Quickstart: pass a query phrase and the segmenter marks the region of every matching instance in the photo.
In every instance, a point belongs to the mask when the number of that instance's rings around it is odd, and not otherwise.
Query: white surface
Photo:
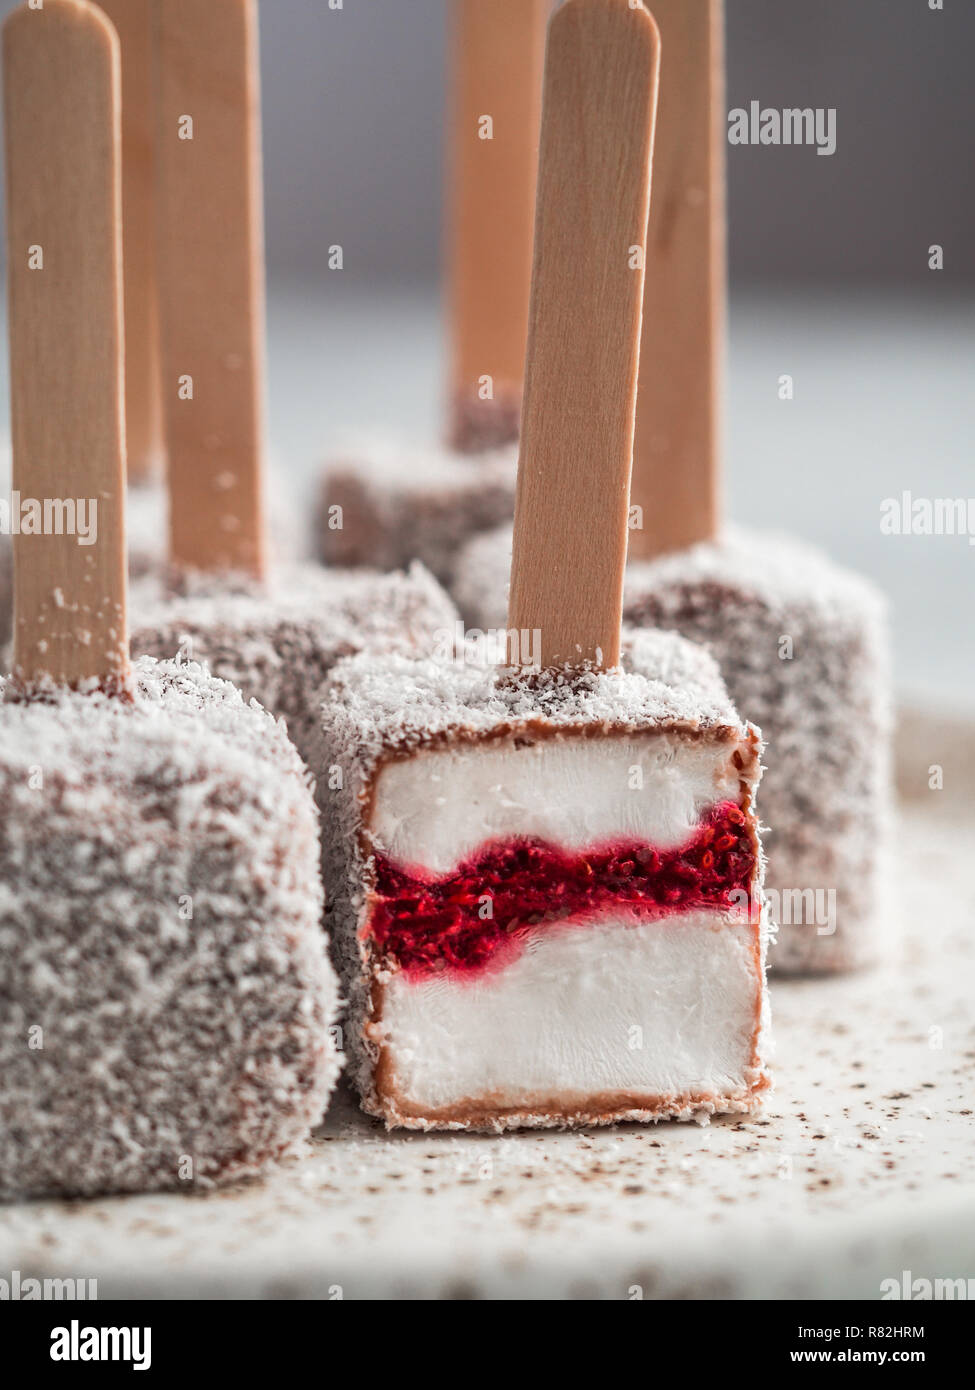
[[[697,911],[648,922],[617,914],[531,932],[515,956],[472,978],[451,973],[416,978],[405,972],[394,976],[384,991],[383,1016],[397,1092],[412,1105],[428,1111],[472,1101],[532,1111],[560,1099],[567,1108],[590,1109],[593,1096],[631,1093],[621,1105],[636,1110],[691,1096],[744,1097],[749,1087],[754,1035],[760,1008],[755,949],[756,929],[748,922],[732,922],[718,913]]]
[[[494,742],[426,752],[384,766],[377,782],[371,828],[379,846],[395,864],[437,876],[449,872],[488,843],[517,835],[537,838],[571,853],[616,841],[649,843],[666,850],[686,842],[709,807],[725,799],[738,803],[741,772],[732,762],[734,746],[652,733],[641,738],[548,738],[518,749]],[[635,769],[641,774],[634,787]]]

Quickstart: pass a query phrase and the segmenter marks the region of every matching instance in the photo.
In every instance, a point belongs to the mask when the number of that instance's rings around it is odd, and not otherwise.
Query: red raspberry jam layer
[[[730,909],[744,901],[738,894],[748,894],[755,871],[755,848],[742,811],[731,801],[713,807],[690,840],[675,849],[658,850],[646,845],[613,845],[572,855],[535,840],[491,844],[447,878],[426,882],[401,870],[381,856],[376,856],[376,885],[369,929],[381,956],[412,972],[473,971],[506,958],[532,928],[571,917],[587,918],[611,906],[652,919],[701,908]]]

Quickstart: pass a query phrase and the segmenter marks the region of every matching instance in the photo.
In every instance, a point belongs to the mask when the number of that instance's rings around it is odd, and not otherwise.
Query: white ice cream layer
[[[696,911],[648,923],[613,915],[597,923],[549,925],[531,934],[521,955],[500,969],[466,975],[449,972],[417,978],[398,973],[386,987],[383,1010],[395,1091],[402,1106],[425,1113],[473,1101],[493,1109],[538,1107],[556,1098],[567,1107],[619,1093],[641,1097],[648,1107],[674,1096],[734,1096],[746,1089],[761,985],[754,925],[729,922],[715,913]]]
[[[637,736],[541,738],[529,746],[516,747],[513,740],[462,745],[417,753],[408,759],[385,765],[377,780],[371,826],[378,850],[400,867],[423,870],[432,875],[446,874],[488,842],[515,836],[539,838],[574,853],[615,839],[671,848],[683,843],[693,832],[707,808],[721,799],[739,800],[740,771],[732,764],[733,744],[659,734]]]

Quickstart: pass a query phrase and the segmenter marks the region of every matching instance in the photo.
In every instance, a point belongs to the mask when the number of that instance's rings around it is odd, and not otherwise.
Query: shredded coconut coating
[[[795,904],[784,911],[773,967],[780,972],[833,972],[870,964],[879,952],[884,917],[892,801],[891,773],[892,685],[886,600],[872,583],[836,565],[819,550],[792,537],[729,527],[721,539],[651,563],[630,563],[627,572],[624,619],[635,626],[670,629],[706,646],[716,657],[736,707],[761,729],[769,750],[761,798],[769,861],[767,884],[775,902]],[[511,551],[510,527],[473,540],[459,558],[452,592],[467,622],[486,629],[504,622]],[[835,893],[834,924],[811,921],[798,893]]]
[[[544,671],[522,678],[499,679],[498,668],[471,660],[420,660],[364,654],[337,667],[325,691],[326,719],[334,739],[344,729],[347,743],[343,760],[370,768],[391,748],[409,750],[459,733],[483,735],[538,719],[555,729],[593,728],[641,730],[676,725],[689,729],[729,728],[746,734],[712,657],[674,634],[640,632],[625,638],[627,669],[576,673]]]
[[[519,679],[469,659],[423,661],[362,655],[339,662],[326,686],[315,767],[321,769],[325,879],[330,887],[329,923],[335,956],[350,1007],[346,1036],[351,1075],[370,1114],[385,1113],[373,1087],[378,1050],[371,1032],[373,964],[362,935],[368,919],[367,892],[372,866],[364,845],[363,815],[377,771],[389,755],[400,756],[459,737],[487,737],[542,726],[558,734],[582,730],[598,733],[670,730],[738,740],[754,749],[753,765],[742,774],[754,789],[760,776],[761,741],[758,731],[742,722],[730,700],[715,662],[707,653],[672,633],[624,633],[624,670],[576,673],[543,672]],[[519,1115],[493,1125],[496,1129],[569,1123],[540,1116]],[[763,914],[762,939],[763,962],[771,931]],[[754,1079],[757,1090],[769,1084],[765,1065]],[[633,1119],[661,1118],[642,1112],[627,1116]],[[763,1050],[767,1020],[763,1014]]]
[[[322,481],[316,529],[319,557],[328,565],[398,569],[418,558],[443,582],[449,582],[458,550],[471,535],[492,528],[513,516],[517,460],[513,450],[467,456],[437,450],[421,451],[364,443],[328,466]],[[335,508],[341,508],[341,527],[337,528]]]
[[[132,588],[132,655],[149,655],[164,659],[179,655],[203,662],[214,674],[235,683],[247,698],[256,699],[276,716],[286,721],[290,737],[307,762],[316,743],[323,683],[338,659],[365,650],[379,654],[395,652],[427,653],[435,650],[437,634],[452,628],[457,616],[451,600],[426,570],[417,563],[406,573],[344,572],[308,565],[278,569],[267,588],[240,583],[232,590],[225,579],[208,575],[184,577],[185,594],[173,596],[159,580],[146,580]]]
[[[197,665],[137,662],[134,701],[60,691],[31,702],[17,702],[0,682],[0,961],[0,1196],[76,1195],[204,1186],[258,1174],[272,1161],[298,1152],[325,1108],[341,1064],[333,1036],[339,993],[322,929],[317,814],[305,771],[279,722]]]

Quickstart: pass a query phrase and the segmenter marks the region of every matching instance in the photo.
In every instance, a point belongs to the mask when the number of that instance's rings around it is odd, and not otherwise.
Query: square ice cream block
[[[335,1041],[338,988],[321,927],[318,817],[305,770],[279,723],[198,666],[144,660],[135,665],[132,700],[53,689],[26,702],[0,681],[0,960],[0,1197],[197,1188],[261,1173],[274,1160],[295,1154],[323,1113],[341,1063]]]
[[[131,589],[131,649],[134,656],[183,657],[203,662],[214,674],[228,680],[286,723],[290,737],[307,762],[316,742],[322,686],[337,659],[365,650],[379,657],[396,651],[424,655],[435,652],[447,633],[453,634],[457,613],[448,595],[422,566],[414,563],[407,572],[340,571],[309,564],[277,567],[266,584],[192,572],[179,576],[180,593],[155,575],[139,581]]]
[[[384,570],[404,567],[414,560],[423,562],[441,582],[449,582],[458,550],[472,536],[513,518],[517,460],[515,448],[474,455],[458,455],[442,449],[423,449],[368,441],[349,447],[326,468],[322,479],[316,524],[317,555],[325,564],[349,567],[370,566]]]
[[[629,624],[673,630],[705,646],[716,658],[735,706],[761,729],[767,748],[762,807],[768,857],[766,884],[781,931],[772,964],[781,972],[835,972],[870,964],[881,953],[892,806],[891,768],[892,702],[887,604],[881,592],[868,580],[835,564],[823,552],[791,536],[729,526],[719,540],[627,568],[624,617]],[[459,558],[452,591],[466,621],[484,629],[504,625],[511,549],[510,530],[503,528],[472,541]]]
[[[325,690],[320,763],[332,772],[325,808],[325,865],[332,896],[330,927],[351,1010],[346,1037],[363,1108],[392,1127],[488,1130],[696,1118],[755,1109],[768,1085],[765,968],[769,929],[761,903],[762,857],[754,798],[760,775],[761,736],[735,712],[711,657],[674,635],[645,633],[630,640],[624,671],[512,675],[487,665],[358,656],[338,664]]]

